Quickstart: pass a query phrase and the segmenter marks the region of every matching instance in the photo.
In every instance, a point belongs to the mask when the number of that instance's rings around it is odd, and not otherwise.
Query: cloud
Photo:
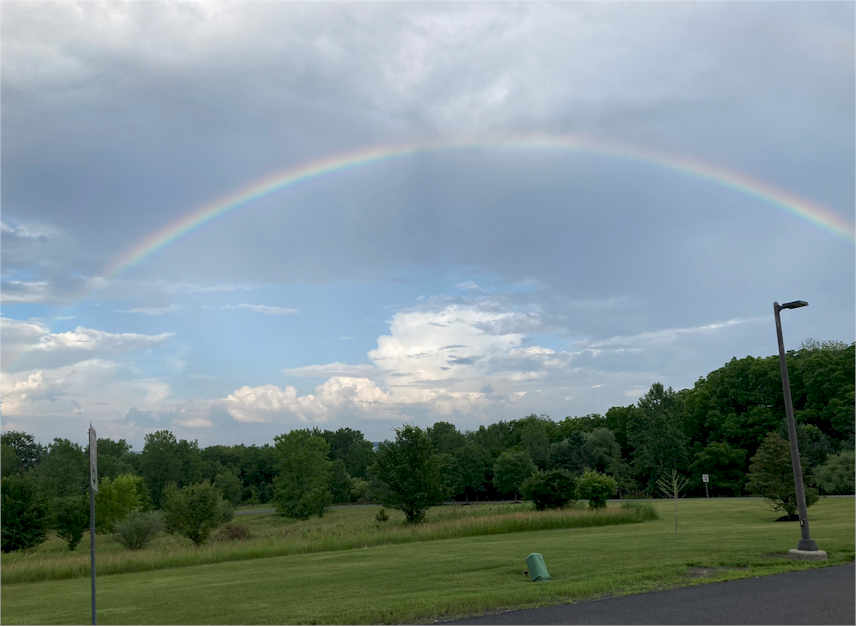
[[[379,374],[378,368],[373,365],[361,364],[353,365],[336,362],[330,364],[314,365],[295,368],[284,369],[283,373],[289,375],[308,378],[340,376],[343,377],[368,377]]]
[[[126,414],[130,404],[152,410],[167,399],[170,393],[169,385],[164,380],[147,378],[133,379],[129,371],[120,364],[102,359],[92,359],[69,365],[53,368],[11,373],[0,373],[0,391],[2,395],[2,411],[4,416],[79,416],[83,418],[113,421],[119,419]]]
[[[327,422],[333,414],[354,410],[363,412],[371,410],[378,410],[390,401],[390,396],[368,379],[351,377],[332,377],[316,388],[314,394],[299,396],[295,388],[291,386],[283,388],[273,385],[266,385],[254,387],[244,386],[226,397],[226,411],[238,422],[286,422],[295,418],[302,422],[320,423]]]
[[[762,322],[767,318],[757,317],[751,318],[734,318],[723,322],[719,322],[688,328],[674,328],[636,334],[629,336],[616,336],[590,343],[589,348],[595,349],[611,347],[623,347],[627,349],[653,345],[674,343],[678,339],[683,336],[703,334],[711,334],[738,325]]]
[[[124,310],[113,310],[117,313],[139,314],[152,315],[161,315],[182,310],[184,307],[177,304],[172,304],[165,307],[152,307],[148,308],[144,307]]]
[[[175,334],[165,333],[154,335],[134,333],[111,333],[79,326],[73,331],[54,333],[43,323],[35,321],[21,321],[2,317],[0,321],[0,335],[3,364],[5,370],[23,370],[35,368],[53,368],[81,361],[157,347],[166,343]]]
[[[225,305],[220,308],[223,309],[246,309],[258,313],[269,315],[282,315],[295,314],[299,313],[299,309],[272,306],[249,304],[239,304],[237,305]]]

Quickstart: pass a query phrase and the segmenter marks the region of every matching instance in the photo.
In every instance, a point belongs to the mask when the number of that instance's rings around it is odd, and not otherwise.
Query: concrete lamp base
[[[792,559],[818,561],[823,561],[827,560],[827,555],[826,551],[820,550],[808,551],[796,549],[791,549],[788,556]]]

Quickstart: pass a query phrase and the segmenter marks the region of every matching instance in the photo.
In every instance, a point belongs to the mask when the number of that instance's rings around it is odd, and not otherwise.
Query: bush
[[[207,480],[201,483],[191,484],[179,489],[173,484],[167,487],[163,496],[164,524],[168,533],[176,533],[188,538],[198,545],[205,542],[213,530],[222,523],[227,508],[220,491]]]
[[[221,529],[215,537],[215,540],[222,541],[245,540],[251,537],[249,530],[243,525],[235,523],[228,523]]]
[[[114,524],[114,539],[128,549],[133,550],[139,550],[144,548],[159,534],[163,527],[162,518],[159,512],[148,512],[132,511],[123,519]]]
[[[44,511],[36,496],[35,489],[22,476],[3,476],[0,485],[0,510],[2,514],[0,518],[0,535],[2,552],[7,553],[12,551],[31,548],[45,541],[46,537],[46,519]]]
[[[855,491],[855,451],[844,451],[837,455],[828,455],[827,459],[825,464],[815,469],[814,477],[820,487],[828,494],[846,494],[853,495]]]
[[[57,536],[66,541],[69,550],[74,550],[82,539],[84,534],[90,526],[90,513],[88,500],[87,496],[76,496],[53,500],[52,506],[53,514],[52,518]]]
[[[388,521],[389,517],[386,512],[385,508],[380,508],[378,513],[376,514],[375,519],[378,523],[383,523]]]
[[[571,473],[563,469],[546,472],[539,472],[532,475],[522,484],[522,491],[525,498],[532,501],[537,510],[542,510],[562,507],[574,500],[575,490],[575,481]]]
[[[618,487],[617,483],[612,477],[593,470],[587,470],[583,474],[577,481],[577,493],[578,497],[589,501],[589,507],[594,509],[606,507],[607,499],[611,497],[615,494]]]

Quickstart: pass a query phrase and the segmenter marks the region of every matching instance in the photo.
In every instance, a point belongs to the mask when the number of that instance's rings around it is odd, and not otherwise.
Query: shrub
[[[132,511],[124,518],[114,524],[113,538],[129,550],[139,550],[145,548],[160,532],[163,527],[162,518],[160,512],[148,512]]]
[[[17,550],[31,548],[45,541],[46,537],[46,519],[44,511],[36,496],[34,487],[22,477],[13,475],[3,477],[0,483],[0,495],[2,515],[0,519],[0,535],[2,552],[7,553]]]
[[[208,538],[213,530],[222,523],[226,507],[219,490],[207,480],[200,483],[187,485],[179,490],[173,483],[164,491],[163,504],[165,529],[170,533],[176,533],[188,538],[198,545],[204,543]]]
[[[388,521],[389,517],[386,512],[385,508],[380,508],[378,513],[376,514],[375,519],[378,523],[383,523]]]
[[[612,477],[593,470],[587,470],[583,474],[577,481],[577,493],[578,497],[589,501],[589,507],[594,509],[606,507],[607,499],[611,497],[615,494],[618,487],[617,483]]]
[[[85,495],[57,499],[53,501],[52,506],[53,514],[52,518],[56,530],[57,536],[66,541],[69,550],[74,550],[82,539],[84,534],[90,525],[90,513],[88,499]]]
[[[855,494],[855,451],[843,451],[837,455],[828,455],[826,463],[814,470],[814,476],[819,486],[828,494]]]
[[[249,530],[243,525],[235,523],[228,523],[221,529],[215,537],[216,540],[222,541],[245,540],[251,537]]]
[[[546,472],[539,472],[532,475],[522,484],[522,491],[525,498],[532,501],[537,510],[541,510],[561,507],[573,501],[575,493],[575,481],[571,473],[563,469]]]

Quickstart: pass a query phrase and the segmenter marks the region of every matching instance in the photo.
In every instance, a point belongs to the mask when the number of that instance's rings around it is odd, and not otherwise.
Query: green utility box
[[[551,578],[546,568],[544,560],[542,555],[538,553],[532,553],[526,557],[526,561],[531,581],[549,581]]]

